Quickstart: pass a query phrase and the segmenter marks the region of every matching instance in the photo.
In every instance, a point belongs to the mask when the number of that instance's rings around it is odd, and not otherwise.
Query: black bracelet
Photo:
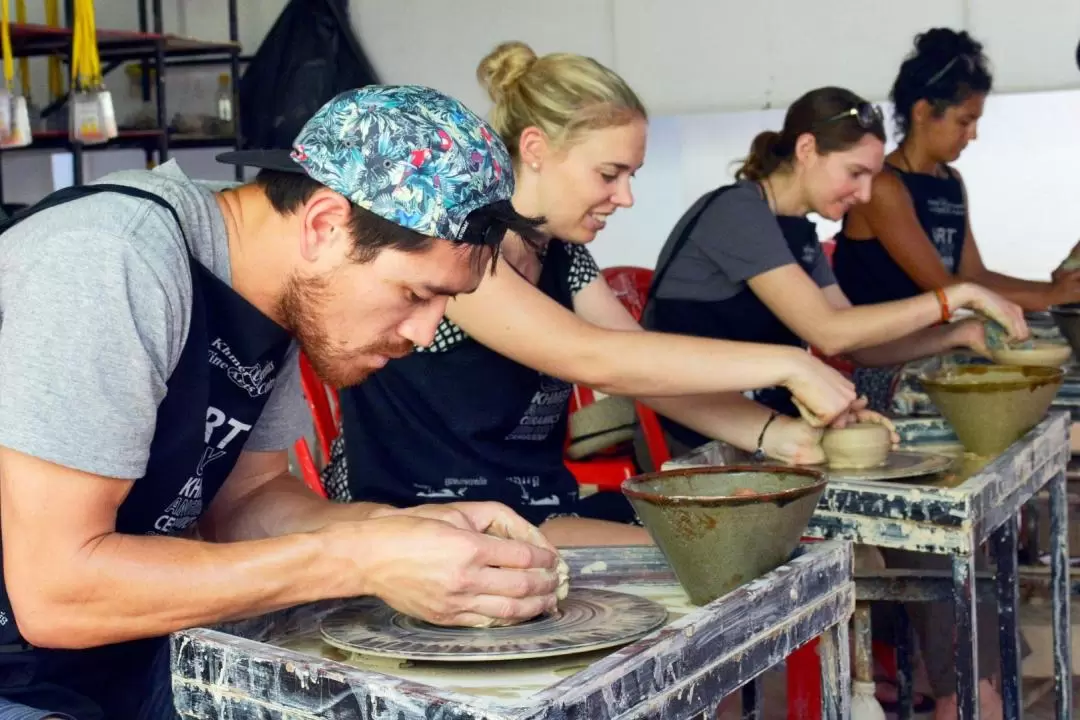
[[[757,447],[753,454],[753,459],[760,462],[766,459],[766,458],[763,448],[763,442],[766,431],[780,414],[778,411],[772,411],[768,419],[762,428],[758,438]]]

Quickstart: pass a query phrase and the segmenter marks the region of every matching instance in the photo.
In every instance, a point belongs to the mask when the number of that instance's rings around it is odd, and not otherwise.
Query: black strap
[[[24,208],[0,223],[0,233],[4,232],[19,222],[43,210],[82,198],[106,192],[112,192],[150,201],[169,211],[175,220],[182,235],[186,237],[179,214],[172,205],[158,195],[138,188],[116,184],[103,183],[83,186],[74,186],[55,191],[30,207]]]
[[[106,192],[112,192],[150,201],[168,210],[174,218],[187,245],[187,241],[179,215],[173,206],[158,195],[133,187],[108,183],[83,186],[74,186],[55,191],[33,205],[23,209],[9,217],[5,217],[0,224],[0,235],[21,221],[41,211],[82,198]],[[21,646],[26,647],[15,622],[9,621],[0,626],[0,652],[10,652],[14,648]],[[6,615],[13,614],[5,582],[0,582],[0,611],[6,611]],[[0,559],[0,573],[2,573],[2,559]]]
[[[653,275],[646,298],[646,305],[652,300],[663,279],[675,258],[684,246],[693,231],[706,210],[719,195],[733,187],[731,184],[716,189],[709,193],[697,211],[689,220],[680,234],[663,264],[657,268]]]

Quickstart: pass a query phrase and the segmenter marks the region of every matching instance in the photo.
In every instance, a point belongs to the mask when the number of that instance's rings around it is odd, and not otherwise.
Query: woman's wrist
[[[972,285],[966,282],[962,282],[945,287],[936,292],[940,312],[947,323],[959,308],[968,306],[972,299]]]

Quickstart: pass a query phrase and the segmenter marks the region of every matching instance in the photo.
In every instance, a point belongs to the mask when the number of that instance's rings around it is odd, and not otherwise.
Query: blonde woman
[[[543,241],[536,245],[508,236],[496,271],[484,279],[477,292],[451,300],[433,343],[393,362],[363,384],[343,392],[344,441],[326,479],[329,492],[338,499],[409,505],[435,501],[490,500],[502,501],[536,524],[557,544],[624,544],[650,541],[621,495],[604,492],[583,500],[562,460],[571,384],[577,383],[611,394],[638,397],[710,437],[722,438],[747,450],[795,463],[820,461],[819,432],[795,419],[779,418],[737,392],[776,385],[785,386],[826,420],[842,419],[856,400],[848,381],[799,349],[716,341],[642,331],[600,275],[587,246],[603,230],[610,214],[633,205],[631,182],[645,155],[647,116],[641,101],[619,76],[590,58],[562,53],[538,57],[521,42],[501,45],[480,63],[477,75],[495,102],[490,121],[510,150],[516,182],[512,205],[525,216],[543,218]]]

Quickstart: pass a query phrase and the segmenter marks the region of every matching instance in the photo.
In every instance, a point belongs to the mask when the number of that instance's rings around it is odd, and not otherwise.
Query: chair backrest
[[[340,435],[341,416],[339,399],[336,390],[322,381],[314,370],[305,354],[301,352],[299,357],[302,391],[313,418],[315,434],[323,462],[329,461],[332,442]]]
[[[616,266],[601,270],[606,281],[620,300],[637,321],[641,319],[653,274],[653,270],[645,268],[632,266]]]
[[[601,271],[606,281],[618,298],[637,321],[641,319],[653,274],[651,269],[632,266],[614,266]],[[671,455],[655,412],[644,404],[637,402],[636,407],[638,417],[649,453],[656,468],[670,459]],[[595,401],[592,389],[576,386],[571,400],[570,413]]]
[[[836,246],[836,242],[834,238],[831,237],[821,242],[822,248],[826,258],[831,266]]]

